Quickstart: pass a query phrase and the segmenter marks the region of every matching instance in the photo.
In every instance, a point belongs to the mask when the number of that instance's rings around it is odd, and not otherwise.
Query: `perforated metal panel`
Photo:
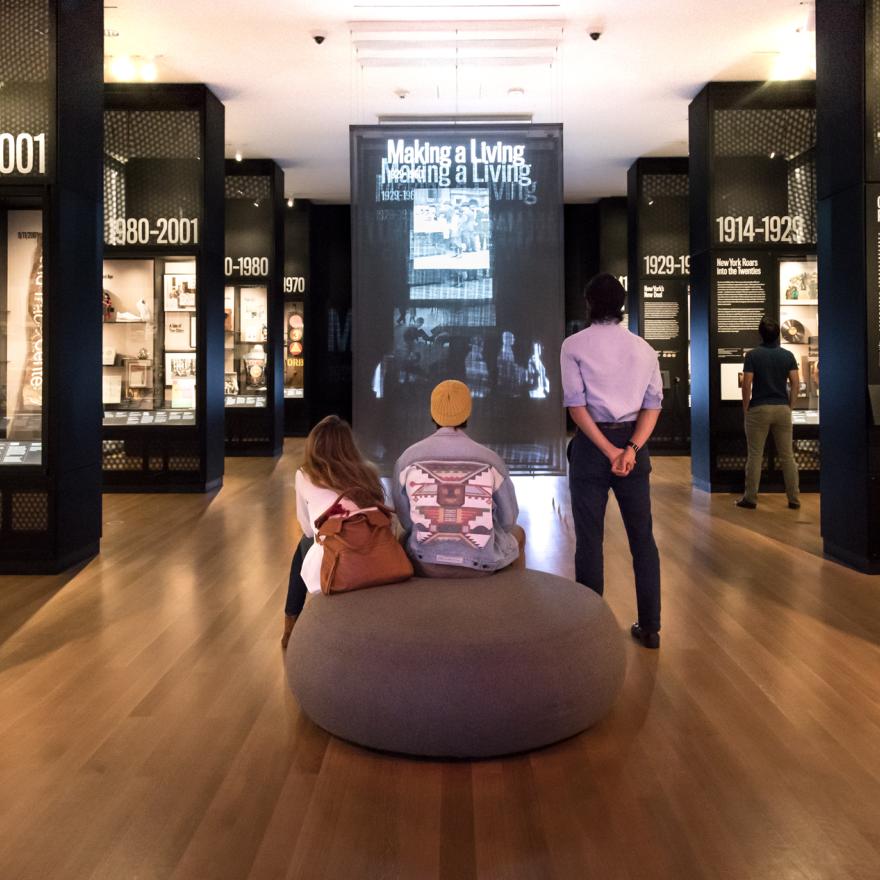
[[[153,225],[160,218],[181,218],[200,219],[202,214],[201,120],[198,111],[175,111],[109,110],[104,113],[105,137],[104,201],[105,223],[105,242],[110,243],[109,224],[120,219],[145,218]]]
[[[782,107],[770,109],[718,109],[713,111],[714,131],[713,149],[714,199],[713,216],[752,217],[758,219],[767,216],[794,216],[803,218],[804,228],[788,243],[811,244],[816,240],[816,178],[815,167],[816,113],[812,108]]]
[[[687,174],[656,174],[646,173],[641,176],[641,198],[639,230],[640,237],[639,254],[664,254],[677,255],[689,253],[689,209],[688,205],[689,179]]]
[[[271,178],[266,175],[234,175],[225,177],[225,199],[264,200],[271,197]]]
[[[794,441],[794,458],[799,470],[819,471],[820,467],[820,442],[818,438],[811,438],[809,439],[799,439]]]
[[[51,52],[50,15],[48,0],[4,0],[0,5],[0,132],[36,134],[50,130],[51,85],[49,78]]]
[[[103,471],[140,471],[143,467],[143,454],[142,449],[133,449],[129,442],[118,440],[104,440],[103,445]]]
[[[46,532],[49,527],[49,497],[47,492],[13,492],[11,502],[11,529],[15,532]]]
[[[875,76],[868,75],[866,84],[868,95],[868,130],[874,134],[871,141],[872,148],[869,152],[869,165],[874,165],[873,169],[869,169],[870,179],[874,180],[878,179],[880,166],[880,84]],[[867,61],[871,69],[876,70],[880,62],[880,0],[869,0],[867,5],[868,15],[867,19],[869,52]]]

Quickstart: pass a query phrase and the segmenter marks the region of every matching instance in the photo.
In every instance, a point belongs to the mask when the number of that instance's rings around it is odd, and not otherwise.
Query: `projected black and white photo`
[[[469,433],[504,456],[513,469],[527,472],[561,470],[564,427],[558,372],[558,354],[562,336],[561,247],[561,158],[556,127],[507,129],[503,133],[437,133],[401,138],[399,129],[354,129],[352,181],[353,202],[355,367],[354,426],[365,452],[387,470],[402,450],[431,431],[428,403],[431,390],[442,379],[458,378],[469,386],[475,402]],[[507,164],[491,163],[484,156],[507,156]]]

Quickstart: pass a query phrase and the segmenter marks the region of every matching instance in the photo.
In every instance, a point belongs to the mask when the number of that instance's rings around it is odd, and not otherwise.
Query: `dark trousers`
[[[299,543],[292,559],[287,596],[285,607],[285,614],[290,616],[299,614],[303,607],[306,598],[307,588],[301,576],[301,572],[305,555],[314,543],[314,539],[303,536]]]
[[[650,457],[647,448],[639,450],[633,471],[626,477],[615,476],[605,455],[579,430],[569,445],[569,481],[576,538],[575,568],[577,581],[602,595],[604,591],[604,561],[603,556],[604,522],[609,490],[614,492],[621,512],[633,561],[637,598],[639,625],[647,631],[654,632],[660,630],[660,570],[658,550],[653,536],[650,494]],[[605,436],[619,448],[623,448],[634,430],[634,422],[619,426],[600,428]]]

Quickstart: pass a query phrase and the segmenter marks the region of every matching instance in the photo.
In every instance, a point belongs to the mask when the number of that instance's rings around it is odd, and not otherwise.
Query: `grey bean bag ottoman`
[[[344,594],[312,597],[296,624],[287,652],[288,681],[305,714],[326,730],[346,740],[380,750],[423,756],[480,758],[530,750],[573,736],[599,721],[609,711],[621,687],[625,671],[624,638],[607,604],[592,591],[562,577],[530,570],[509,570],[485,579],[421,579]]]

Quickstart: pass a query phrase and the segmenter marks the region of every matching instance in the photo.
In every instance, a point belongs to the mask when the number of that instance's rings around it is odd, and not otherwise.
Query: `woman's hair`
[[[592,278],[585,287],[585,297],[587,301],[590,323],[599,323],[614,321],[618,323],[622,321],[626,292],[618,279],[607,273],[601,273]]]
[[[347,422],[335,415],[324,418],[313,428],[306,439],[302,469],[314,485],[337,491],[352,490],[350,497],[359,507],[366,507],[385,502],[385,495],[376,469],[363,458],[355,442],[352,430]]]

